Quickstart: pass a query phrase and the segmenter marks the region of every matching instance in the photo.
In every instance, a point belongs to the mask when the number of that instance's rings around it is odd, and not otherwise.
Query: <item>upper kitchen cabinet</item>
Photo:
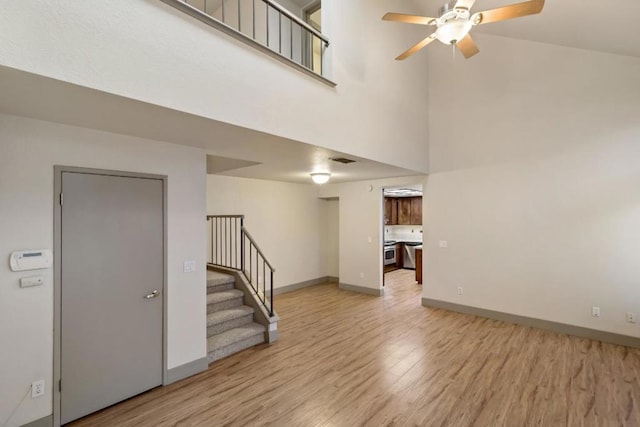
[[[422,197],[411,197],[411,201],[410,224],[413,225],[422,225]]]
[[[385,198],[385,225],[422,225],[422,197],[406,197],[402,198]]]
[[[398,225],[411,225],[411,198],[399,198],[398,201]]]
[[[383,192],[384,202],[384,225],[397,225],[422,226],[422,215],[423,211],[422,204],[422,187],[418,188],[406,188],[402,187],[394,188],[385,188]]]
[[[393,198],[388,198],[388,196],[385,200],[385,225],[398,225],[398,200]]]

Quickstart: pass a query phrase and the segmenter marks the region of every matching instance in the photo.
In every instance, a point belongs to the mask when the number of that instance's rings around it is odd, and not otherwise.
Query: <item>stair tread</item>
[[[219,349],[259,334],[263,334],[266,330],[264,326],[254,322],[249,324],[226,331],[209,337],[207,341],[207,351],[210,352],[215,351]]]
[[[209,286],[222,285],[226,284],[235,283],[235,277],[233,276],[209,270],[207,270],[207,285]]]
[[[244,305],[238,307],[217,311],[207,315],[207,327],[221,323],[239,318],[245,316],[254,314],[254,308]]]
[[[236,298],[243,297],[244,293],[240,290],[236,289],[229,289],[231,290],[226,290],[209,294],[207,294],[207,304],[212,304],[230,300]]]
[[[235,288],[235,283],[226,283],[224,284],[216,284],[212,285],[208,284],[207,287],[207,293],[209,294],[223,291],[233,289]]]

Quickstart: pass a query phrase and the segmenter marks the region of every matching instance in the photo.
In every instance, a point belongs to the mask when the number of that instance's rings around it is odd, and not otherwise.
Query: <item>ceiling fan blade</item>
[[[388,21],[402,22],[405,23],[427,25],[436,25],[436,18],[426,17],[414,15],[401,14],[397,13],[386,13],[382,19]]]
[[[397,57],[396,60],[402,60],[406,59],[410,56],[422,49],[430,43],[436,38],[436,33],[433,33]]]
[[[472,37],[468,33],[465,37],[456,43],[457,46],[460,50],[465,58],[468,59],[473,56],[480,52]]]
[[[477,13],[473,15],[471,19],[476,25],[502,21],[506,20],[540,13],[544,6],[545,0],[531,0],[528,1],[503,7]]]
[[[469,10],[472,8],[476,1],[477,0],[458,0],[455,5],[453,9],[460,9],[458,8]]]

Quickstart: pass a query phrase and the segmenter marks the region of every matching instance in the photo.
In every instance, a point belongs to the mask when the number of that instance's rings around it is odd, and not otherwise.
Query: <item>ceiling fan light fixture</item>
[[[469,19],[454,19],[456,20],[451,20],[439,25],[436,34],[436,38],[442,43],[451,45],[456,43],[464,38],[469,32],[474,24]]]
[[[328,182],[332,174],[324,172],[319,172],[321,173],[311,173],[310,175],[314,183],[319,184],[324,184]]]

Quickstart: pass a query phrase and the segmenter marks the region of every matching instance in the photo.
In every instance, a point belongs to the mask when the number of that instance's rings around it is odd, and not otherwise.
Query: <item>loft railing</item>
[[[265,256],[253,238],[244,227],[244,215],[209,215],[207,219],[210,239],[208,263],[214,266],[224,267],[240,271],[244,276],[262,304],[272,317],[274,313],[273,306],[273,282],[275,269]]]
[[[309,24],[273,0],[161,0],[171,5],[242,40],[254,42],[268,51],[276,53],[278,57],[315,75],[330,85],[336,85],[326,79],[325,67],[323,59],[325,50],[329,45],[329,39]]]

